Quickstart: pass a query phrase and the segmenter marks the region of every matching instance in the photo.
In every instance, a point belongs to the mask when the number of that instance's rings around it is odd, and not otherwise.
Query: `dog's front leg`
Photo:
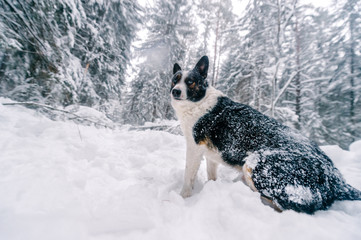
[[[203,153],[202,152],[200,148],[194,143],[187,143],[186,161],[186,165],[184,179],[184,184],[181,193],[180,193],[183,198],[186,198],[191,196],[194,184],[195,179],[200,165]]]
[[[216,181],[217,179],[217,171],[218,163],[214,162],[215,161],[209,160],[207,157],[207,174],[209,182],[211,180]]]

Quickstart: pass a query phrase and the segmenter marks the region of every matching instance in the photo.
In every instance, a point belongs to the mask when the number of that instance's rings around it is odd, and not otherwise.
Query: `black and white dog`
[[[184,184],[181,193],[183,197],[191,196],[194,182],[202,157],[206,156],[208,180],[217,180],[217,167],[219,163],[236,168],[243,173],[243,180],[251,189],[260,193],[262,201],[280,211],[290,209],[311,214],[318,210],[326,210],[335,200],[361,200],[361,192],[347,184],[332,162],[318,146],[293,129],[283,125],[248,106],[232,101],[219,91],[208,85],[206,80],[209,63],[208,56],[203,56],[192,71],[182,71],[178,64],[174,64],[171,86],[171,102],[178,118],[187,143]]]

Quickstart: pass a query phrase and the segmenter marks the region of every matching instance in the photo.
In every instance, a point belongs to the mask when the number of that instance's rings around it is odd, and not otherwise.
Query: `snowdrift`
[[[193,196],[185,200],[178,195],[182,185],[185,160],[185,142],[183,137],[160,131],[130,131],[126,128],[113,130],[77,125],[71,122],[54,122],[22,106],[4,106],[0,104],[0,239],[46,240],[119,239],[286,239],[361,239],[361,202],[337,202],[327,211],[320,211],[312,216],[289,211],[280,214],[260,202],[258,193],[253,192],[237,179],[238,173],[231,169],[220,166],[218,181],[207,182],[204,162],[201,167]],[[350,151],[345,151],[336,146],[324,146],[323,150],[331,157],[348,182],[348,183],[361,190],[361,140],[350,145]],[[0,103],[10,101],[1,98]]]

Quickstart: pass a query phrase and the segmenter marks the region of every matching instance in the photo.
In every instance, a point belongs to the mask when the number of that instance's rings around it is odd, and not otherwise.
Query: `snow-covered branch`
[[[92,124],[96,126],[100,126],[102,127],[114,129],[114,125],[106,124],[101,122],[101,120],[96,121],[87,117],[79,116],[78,114],[61,109],[57,108],[47,105],[38,103],[30,102],[12,102],[10,103],[2,103],[2,105],[6,106],[10,106],[21,105],[29,107],[41,108],[53,111],[62,113],[66,115],[68,119],[72,120],[76,120],[86,124]]]

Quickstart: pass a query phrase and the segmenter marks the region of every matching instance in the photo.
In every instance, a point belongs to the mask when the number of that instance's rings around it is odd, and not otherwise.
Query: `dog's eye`
[[[189,87],[190,88],[194,88],[195,86],[195,81],[192,79],[188,79],[186,82],[186,83]]]
[[[186,83],[188,84],[186,85],[191,85],[195,83],[194,80],[190,79],[189,80],[188,79]]]

